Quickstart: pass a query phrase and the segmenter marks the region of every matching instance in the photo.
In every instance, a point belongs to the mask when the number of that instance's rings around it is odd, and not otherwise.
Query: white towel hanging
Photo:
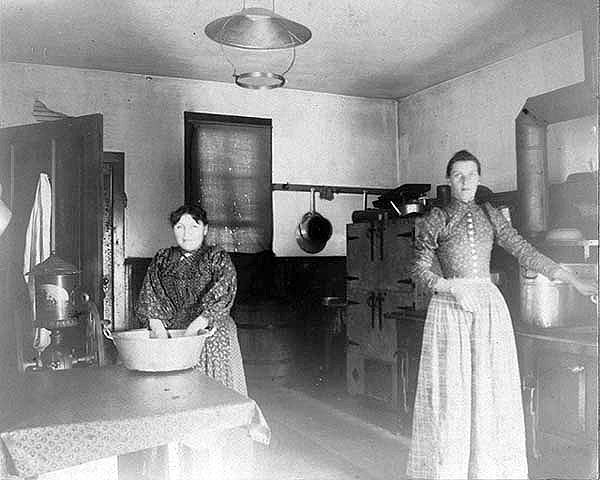
[[[40,173],[33,206],[30,215],[25,241],[23,272],[26,281],[28,281],[28,273],[34,266],[43,261],[50,256],[51,250],[51,218],[52,204],[51,187],[48,175],[44,173]]]
[[[34,279],[28,274],[34,266],[40,263],[50,256],[52,247],[51,242],[51,224],[52,202],[51,187],[48,175],[44,173],[40,173],[25,239],[25,244],[23,268],[23,273],[27,284],[32,307],[35,305],[35,294]],[[44,328],[36,328],[34,334],[34,348],[42,350],[50,343],[50,331]],[[35,323],[35,308],[33,308],[33,318]]]

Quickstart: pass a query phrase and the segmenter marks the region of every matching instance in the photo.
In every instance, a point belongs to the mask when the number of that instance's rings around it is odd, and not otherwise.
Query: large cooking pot
[[[583,297],[571,285],[561,281],[552,281],[543,275],[521,268],[520,283],[520,301],[521,321],[532,326],[544,328],[595,325],[597,321],[597,307],[595,303],[596,299]],[[561,264],[578,276],[582,278],[598,280],[598,264]]]
[[[328,240],[331,238],[333,230],[330,221],[315,211],[315,189],[311,187],[311,210],[304,214],[296,230],[296,240],[301,249],[309,253],[318,253],[324,248]]]

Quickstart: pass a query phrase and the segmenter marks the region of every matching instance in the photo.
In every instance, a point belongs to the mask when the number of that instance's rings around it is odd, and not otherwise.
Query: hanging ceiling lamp
[[[233,76],[236,84],[244,88],[257,89],[271,89],[281,87],[285,84],[285,75],[292,67],[295,61],[295,47],[306,43],[312,36],[311,32],[307,27],[278,15],[274,12],[275,6],[273,1],[273,9],[257,8],[246,8],[244,0],[242,11],[214,20],[205,27],[205,32],[208,37],[221,45],[224,56],[234,69]],[[284,66],[277,69],[266,66],[271,63],[268,58],[276,50],[284,50],[292,48],[291,59]],[[225,51],[224,46],[246,52],[236,62]],[[249,59],[253,65],[242,69],[242,73],[238,73],[239,65],[246,63]]]

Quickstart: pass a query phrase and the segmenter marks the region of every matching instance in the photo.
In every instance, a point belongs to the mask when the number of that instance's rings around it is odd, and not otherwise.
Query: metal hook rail
[[[359,194],[363,196],[363,209],[367,210],[367,196],[370,194],[381,195],[389,191],[391,187],[389,188],[367,187],[354,187],[348,186],[326,185],[298,184],[282,183],[272,183],[272,191],[294,191],[311,192],[314,199],[314,191],[319,191],[320,198],[329,200],[333,200],[333,195],[342,193],[347,194]]]
[[[394,187],[385,188],[371,187],[357,187],[347,186],[325,185],[302,184],[280,183],[272,183],[272,191],[303,191],[310,192],[312,188],[320,193],[323,192],[330,191],[335,194],[343,193],[350,194],[365,194],[363,193],[380,195],[387,192]]]

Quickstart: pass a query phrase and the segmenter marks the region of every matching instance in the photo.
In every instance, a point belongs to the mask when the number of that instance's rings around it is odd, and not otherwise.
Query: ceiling
[[[275,3],[275,12],[309,27],[313,36],[309,42],[297,48],[295,65],[287,75],[286,88],[377,98],[400,98],[439,83],[496,62],[538,45],[581,30],[580,4],[590,0],[280,0]],[[242,0],[0,0],[0,54],[3,62],[33,63],[225,82],[231,82],[232,67],[225,61],[219,46],[204,35],[204,26],[212,20],[242,10]],[[246,0],[246,7],[272,8],[272,0]]]

